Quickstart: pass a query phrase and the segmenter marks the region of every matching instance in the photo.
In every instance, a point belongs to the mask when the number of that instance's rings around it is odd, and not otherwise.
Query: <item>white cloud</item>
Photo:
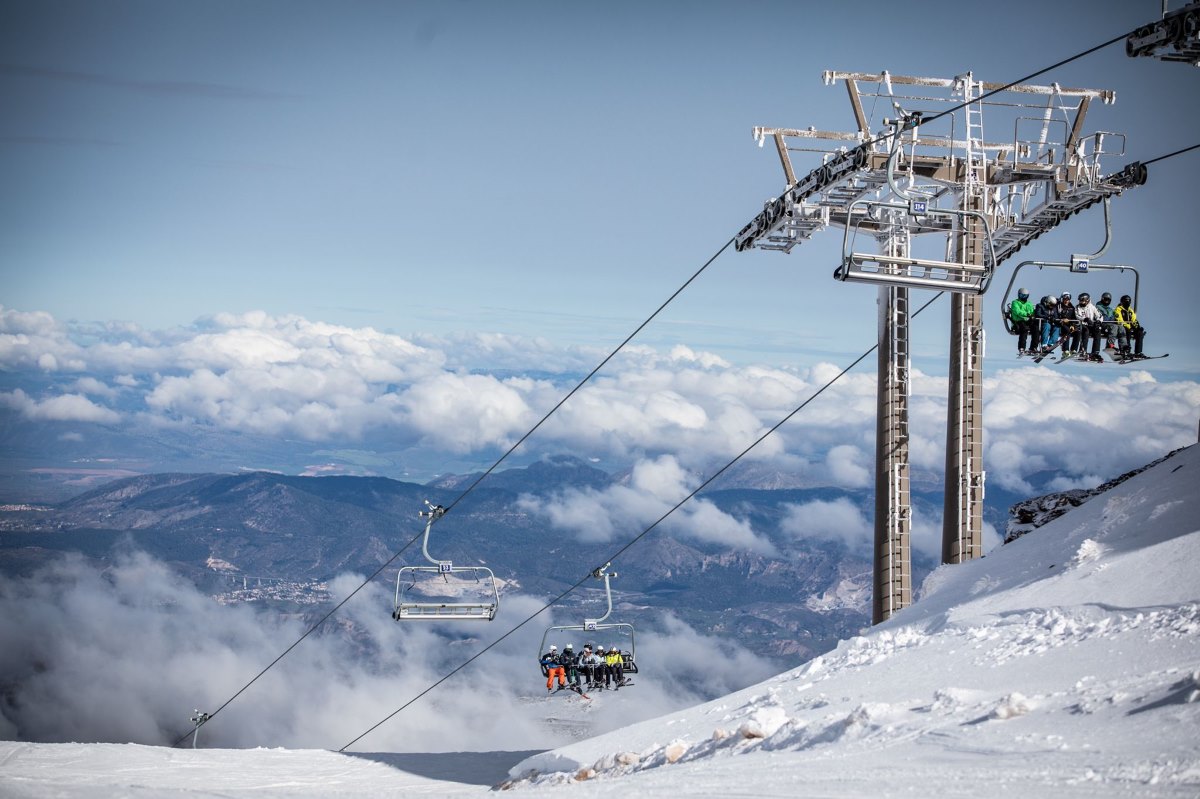
[[[602,355],[597,351],[557,348],[545,340],[494,334],[470,334],[413,341],[391,334],[263,313],[217,314],[186,328],[150,332],[126,323],[63,325],[46,314],[0,309],[0,368],[10,373],[72,375],[71,399],[58,399],[31,383],[22,399],[10,395],[5,403],[26,413],[98,420],[115,418],[99,404],[119,388],[123,403],[142,401],[138,422],[157,425],[197,425],[219,430],[399,451],[413,447],[477,458],[482,464],[529,430]],[[568,451],[628,463],[671,455],[682,470],[702,476],[739,453],[842,369],[824,362],[806,370],[732,365],[717,356],[678,344],[665,353],[642,345],[630,345],[560,408],[523,446],[530,455]],[[1030,477],[1043,470],[1064,471],[1070,480],[1112,476],[1193,441],[1200,408],[1200,385],[1193,381],[1158,383],[1144,370],[1100,370],[1102,376],[1031,367],[1002,371],[984,381],[986,468],[992,483],[1016,491],[1050,490]],[[748,460],[825,465],[821,475],[831,486],[870,486],[876,404],[874,371],[866,367],[841,379],[746,456]],[[947,379],[913,370],[909,448],[913,468],[938,473],[943,470]],[[497,374],[471,373],[467,369],[492,366]],[[569,373],[555,380],[543,375],[557,369]]]
[[[488,371],[569,372],[587,373],[607,354],[599,348],[559,347],[543,337],[528,337],[499,333],[465,332],[442,336],[420,333],[413,336],[413,343],[427,350],[445,354],[445,368],[455,371],[484,370]]]
[[[77,394],[67,394],[55,396],[39,401],[31,398],[20,389],[9,392],[0,392],[0,404],[16,410],[27,419],[38,421],[66,421],[89,422],[104,424],[114,424],[120,420],[120,416],[117,412],[96,404],[84,396]]]
[[[0,673],[5,674],[5,692],[0,698],[0,726],[23,740],[128,742],[165,745],[187,732],[192,708],[214,711],[299,638],[306,628],[292,616],[256,611],[249,605],[219,605],[161,563],[139,552],[116,556],[103,570],[78,556],[66,556],[29,576],[0,582]],[[399,625],[391,619],[388,587],[374,582],[358,593],[331,621],[259,678],[204,727],[200,743],[212,747],[338,748],[350,742],[481,650],[482,640],[427,624]],[[547,716],[570,711],[563,696],[548,697],[533,655],[544,629],[530,623],[439,688],[366,736],[353,750],[417,752],[450,747],[468,751],[549,748],[561,742],[562,728],[547,723]],[[619,712],[582,714],[579,721],[599,733],[674,710],[766,678],[774,669],[768,661],[732,643],[702,635],[668,614],[656,630],[639,629],[640,639],[655,643],[640,649],[636,699],[612,706]],[[505,594],[495,626],[506,631],[542,607],[541,598]],[[346,597],[363,582],[361,575],[342,575],[328,584],[332,597]],[[488,713],[486,708],[504,706],[503,714]]]
[[[93,377],[88,377],[82,377],[76,380],[73,387],[78,392],[82,394],[88,394],[100,396],[109,399],[116,398],[118,391]]]
[[[396,400],[407,422],[427,440],[456,452],[463,452],[509,444],[527,430],[536,420],[525,400],[535,381],[524,379],[498,380],[492,376],[441,374],[413,385]]]
[[[826,464],[829,470],[829,474],[837,485],[848,487],[864,487],[872,483],[874,475],[864,464],[867,459],[864,453],[857,447],[850,445],[839,445],[830,449],[826,457]]]
[[[841,542],[851,551],[870,553],[874,535],[872,522],[855,503],[843,497],[830,501],[818,500],[797,504],[784,505],[785,514],[780,524],[781,531],[798,539],[814,539]]]
[[[629,539],[659,519],[699,484],[699,480],[687,473],[673,456],[662,456],[656,459],[639,461],[631,472],[629,485],[614,485],[603,490],[589,489],[569,489],[548,498],[522,497],[517,504],[524,510],[546,517],[554,527],[574,532],[580,541],[593,542]],[[755,532],[749,522],[726,513],[705,499],[699,498],[687,502],[662,522],[664,529],[681,538],[767,554],[776,554],[769,540]]]
[[[1110,369],[1100,378],[1042,368],[1004,370],[985,382],[985,455],[989,479],[1014,490],[1044,492],[1079,486],[1091,486],[1194,441],[1194,428],[1200,413],[1200,384],[1193,382],[1158,383],[1147,371],[1122,371],[1115,380]],[[1069,476],[1051,485],[1031,485],[1026,477],[1042,470],[1064,471]]]
[[[88,367],[82,356],[84,349],[71,341],[65,328],[57,323],[50,314],[43,312],[21,312],[0,306],[0,369],[12,371],[24,368],[39,371],[55,371],[61,368],[68,371],[83,371]]]

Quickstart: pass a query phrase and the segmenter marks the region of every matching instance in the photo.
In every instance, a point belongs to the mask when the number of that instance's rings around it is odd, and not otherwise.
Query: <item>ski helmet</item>
[[[1129,295],[1123,295],[1120,299],[1120,304],[1125,305],[1129,304],[1132,299]]]
[[[1090,299],[1090,294],[1084,292],[1079,295],[1079,299],[1080,303],[1087,303]]]
[[[1046,299],[1046,304],[1049,306],[1053,306],[1057,305],[1057,300],[1052,296],[1048,296]]]
[[[1108,292],[1104,292],[1101,296],[1101,302],[1105,304],[1110,304],[1112,299],[1112,295]]]
[[[573,646],[572,644],[568,644],[564,647],[565,651],[573,651]]]
[[[1025,288],[1021,287],[1018,291],[1018,298],[1022,300],[1027,300],[1029,296],[1029,291]]]
[[[1070,300],[1072,295],[1068,292],[1063,292],[1061,295],[1061,299],[1063,299]]]
[[[550,646],[550,651],[557,651],[557,646],[552,644]]]

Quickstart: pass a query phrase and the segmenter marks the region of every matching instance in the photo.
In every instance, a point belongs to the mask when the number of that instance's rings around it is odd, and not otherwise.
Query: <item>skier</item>
[[[1147,357],[1143,353],[1143,342],[1146,331],[1139,323],[1136,313],[1131,306],[1132,298],[1128,295],[1123,295],[1118,305],[1114,310],[1114,316],[1119,326],[1118,336],[1123,328],[1126,342],[1121,349],[1121,355],[1123,359],[1143,359]],[[1133,353],[1129,352],[1131,342],[1133,347]]]
[[[560,658],[560,663],[565,669],[568,683],[576,690],[580,690],[580,679],[579,658],[575,653],[573,649],[573,644],[568,643],[564,648],[562,655]]]
[[[1058,342],[1060,331],[1058,320],[1057,300],[1052,296],[1044,296],[1035,309],[1035,319],[1040,323],[1040,334],[1041,350],[1043,354],[1051,350]]]
[[[1038,324],[1034,317],[1035,307],[1029,300],[1029,291],[1025,288],[1019,288],[1018,293],[1018,299],[1011,302],[1009,309],[1009,317],[1018,336],[1018,356],[1035,353],[1039,349],[1040,333]]]
[[[584,647],[579,660],[579,667],[587,682],[587,690],[593,690],[597,684],[596,673],[596,668],[603,662],[593,653],[592,646],[589,642]]]
[[[1104,292],[1095,307],[1102,314],[1102,325],[1106,339],[1105,349],[1115,349],[1114,338],[1118,336],[1118,331],[1123,329],[1116,322],[1114,310],[1112,306],[1112,295],[1108,292]]]
[[[1057,306],[1060,326],[1063,339],[1063,358],[1069,358],[1079,350],[1080,326],[1076,318],[1075,307],[1071,300],[1071,293],[1063,292],[1059,299]]]
[[[604,647],[602,645],[597,647],[592,658],[592,666],[593,664],[592,677],[594,686],[597,690],[601,690],[610,682],[610,674]]]
[[[552,644],[549,648],[549,651],[540,658],[541,665],[545,667],[547,672],[547,692],[555,691],[553,683],[556,676],[559,683],[559,689],[566,687],[565,671],[563,667],[560,663],[560,656],[557,650],[557,646]]]
[[[606,658],[607,670],[605,680],[606,687],[608,687],[610,676],[615,684],[615,688],[619,689],[624,682],[623,665],[623,657],[619,647],[610,647]]]
[[[1099,346],[1103,328],[1103,315],[1096,307],[1090,304],[1090,295],[1086,292],[1080,294],[1078,304],[1075,309],[1075,315],[1080,327],[1079,338],[1079,359],[1097,362],[1104,362],[1099,352]],[[1091,341],[1091,354],[1087,353],[1089,337]]]

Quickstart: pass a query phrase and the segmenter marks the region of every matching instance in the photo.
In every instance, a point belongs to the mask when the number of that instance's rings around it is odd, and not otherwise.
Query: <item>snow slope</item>
[[[512,767],[506,787],[521,791],[568,790],[576,796],[893,796],[1199,796],[1200,775],[1200,447],[1190,447],[974,563],[939,568],[926,582],[918,602],[888,622],[793,671],[719,700],[531,757]],[[321,751],[168,749],[130,745],[34,744],[4,742],[0,744],[0,796],[220,796],[455,795],[479,793],[503,774],[504,753],[480,753],[472,756],[344,755]]]
[[[1200,795],[1200,474],[1200,448],[1193,446],[976,562],[938,569],[927,581],[919,601],[896,617],[798,669],[720,700],[528,759],[512,773],[543,772],[514,782],[513,788],[575,782],[579,796],[599,795],[620,778],[623,791],[639,794],[838,796],[921,794],[980,795]]]

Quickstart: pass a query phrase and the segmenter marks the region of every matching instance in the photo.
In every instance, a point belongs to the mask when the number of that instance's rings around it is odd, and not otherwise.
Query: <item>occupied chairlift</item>
[[[635,631],[632,624],[615,622],[605,623],[612,612],[612,600],[610,578],[618,577],[617,573],[607,571],[612,563],[607,563],[591,572],[592,577],[604,580],[607,603],[607,612],[598,619],[585,619],[583,625],[565,625],[548,627],[543,635],[537,655],[540,661],[541,655],[546,652],[547,640],[552,634],[569,631],[579,631],[587,633],[615,630],[619,637],[628,637],[628,649],[620,642],[618,648],[622,654],[624,672],[629,675],[638,673],[636,662],[636,648]],[[541,665],[543,676],[548,676],[547,666]]]
[[[1132,297],[1134,309],[1139,309],[1138,298],[1140,283],[1140,274],[1136,268],[1128,265],[1094,264],[1094,259],[1104,255],[1111,241],[1110,198],[1104,197],[1105,239],[1101,248],[1095,253],[1088,255],[1072,254],[1070,262],[1054,262],[1027,260],[1017,265],[1013,272],[1001,302],[1001,312],[1006,331],[1010,334],[1018,335],[1010,317],[1011,294],[1022,269],[1032,266],[1040,270],[1045,268],[1065,270],[1073,274],[1088,274],[1094,271],[1108,270],[1123,273],[1127,271],[1133,274],[1134,284]]]
[[[398,572],[393,618],[398,621],[417,620],[440,621],[465,620],[491,621],[495,617],[499,604],[498,584],[492,571],[484,566],[454,566],[451,560],[435,560],[428,552],[428,540],[432,524],[446,513],[446,508],[424,501],[430,510],[419,512],[420,516],[427,519],[424,532],[423,555],[433,566],[404,566]],[[481,584],[490,594],[490,601],[463,602],[458,600],[465,592],[478,592]],[[422,575],[434,575],[442,577],[441,582],[417,579]],[[417,601],[415,594],[421,594],[425,601]],[[470,580],[459,579],[469,575]]]
[[[984,215],[976,211],[938,208],[927,197],[917,196],[896,184],[895,169],[901,150],[901,136],[907,130],[915,130],[921,121],[919,115],[915,114],[898,123],[887,165],[887,179],[890,190],[904,202],[856,200],[847,206],[842,259],[834,274],[837,280],[953,291],[968,294],[981,294],[988,289],[996,264],[991,227]],[[965,230],[970,219],[976,220],[983,244],[983,264],[969,263],[961,252],[958,260],[938,260],[856,249],[861,237],[877,242],[898,238],[908,241],[912,234],[939,232],[953,233]]]

